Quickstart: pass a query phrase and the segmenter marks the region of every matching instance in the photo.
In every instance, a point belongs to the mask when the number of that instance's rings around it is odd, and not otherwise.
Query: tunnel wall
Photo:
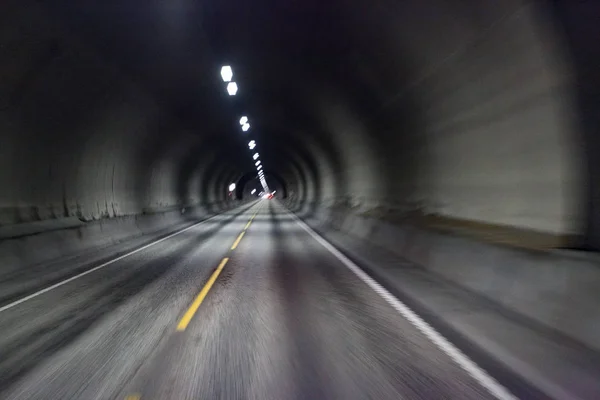
[[[223,179],[235,173],[222,166],[210,167],[218,158],[218,149],[205,150],[206,138],[201,134],[184,129],[181,123],[156,96],[122,70],[86,44],[79,36],[70,31],[34,1],[9,0],[0,6],[0,262],[0,279],[34,264],[47,263],[147,235],[151,237],[185,227],[211,215],[243,204],[225,197],[221,182],[212,175]]]
[[[0,58],[2,62],[0,115],[0,226],[62,218],[76,217],[86,221],[167,210],[183,206],[192,206],[201,204],[201,194],[178,188],[182,162],[202,141],[201,135],[183,129],[180,122],[150,93],[120,70],[89,48],[33,2],[9,1],[2,5]],[[187,175],[199,179],[205,178],[193,171]],[[212,202],[218,199],[205,198]]]
[[[381,0],[348,8],[349,26],[363,28],[350,39],[355,46],[353,58],[344,59],[345,65],[355,65],[366,88],[360,93],[365,100],[342,101],[328,91],[321,100],[322,122],[339,157],[333,171],[318,170],[337,189],[326,196],[350,199],[349,204],[363,208],[382,208],[391,213],[401,213],[416,209],[428,214],[455,220],[458,224],[471,221],[492,226],[506,226],[561,236],[581,233],[584,222],[583,146],[580,128],[575,119],[573,73],[560,31],[539,3],[516,0],[493,4],[470,1],[457,3],[438,0],[435,5],[421,2],[404,2],[400,4]]]
[[[565,55],[561,53],[559,38],[532,3],[516,7],[484,30],[473,40],[455,49],[419,85],[426,129],[426,146],[421,157],[427,161],[420,187],[429,211],[458,218],[520,227],[554,233],[572,233],[581,231],[582,182],[581,177],[581,149],[575,145],[581,142],[573,118],[572,76]]]
[[[157,131],[178,128],[162,126],[168,118],[153,99],[121,74],[118,70],[72,39],[49,19],[34,5],[14,2],[3,6],[2,26],[4,30],[2,52],[3,67],[8,70],[3,79],[3,105],[1,113],[0,180],[3,189],[0,196],[0,224],[11,224],[53,218],[76,216],[87,220],[139,213],[145,206],[170,205],[174,202],[170,188],[164,186],[165,174],[169,174],[171,166],[159,160],[143,159],[143,155],[134,151],[152,140]],[[140,172],[144,160],[151,174],[150,188],[138,188],[135,183],[143,178]]]

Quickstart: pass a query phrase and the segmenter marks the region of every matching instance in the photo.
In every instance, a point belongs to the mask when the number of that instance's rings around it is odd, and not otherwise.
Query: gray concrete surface
[[[98,265],[117,255],[125,254],[147,244],[216,216],[215,211],[210,213],[206,210],[188,210],[182,216],[181,211],[129,218],[116,218],[88,223],[76,229],[53,230],[48,232],[6,240],[0,242],[0,302],[7,302],[24,296],[38,289],[42,289],[88,269],[91,264]],[[230,209],[243,210],[253,203],[218,204],[219,213]]]
[[[473,239],[441,233],[406,224],[393,224],[385,221],[360,216],[348,210],[342,211],[338,210],[330,213],[323,212],[312,217],[312,223],[326,230],[338,230],[386,249],[400,257],[423,268],[452,283],[480,295],[548,328],[561,333],[595,350],[600,350],[600,318],[597,306],[600,302],[600,295],[597,289],[600,282],[599,261],[594,257],[579,257],[574,254],[546,251],[530,251],[484,243]]]
[[[300,227],[282,207],[273,202],[264,201],[241,213],[231,212],[96,272],[2,312],[0,328],[2,399],[123,399],[126,395],[139,394],[142,399],[253,398],[339,398],[350,399],[443,398],[472,399],[493,398],[481,386]],[[230,260],[186,330],[178,333],[175,328],[179,319],[221,259],[227,255]],[[237,249],[230,250],[232,243],[256,210],[257,215]]]
[[[0,285],[8,285],[9,279],[13,274],[29,273],[27,270],[33,267],[51,269],[54,263],[67,259],[91,253],[99,249],[129,241],[135,238],[146,240],[184,228],[216,214],[249,202],[245,200],[210,204],[203,207],[191,207],[153,213],[109,218],[85,223],[72,217],[64,220],[49,220],[37,222],[4,226],[1,230],[5,237],[0,242],[0,261],[2,265],[0,272]],[[10,288],[3,293],[12,292]]]
[[[470,355],[480,360],[480,364],[499,377],[515,374],[519,379],[507,380],[519,394],[519,398],[594,399],[600,394],[600,352],[540,325],[459,284],[452,282],[424,267],[414,264],[386,248],[340,230],[320,229],[323,236],[350,258],[364,267],[367,272],[423,316],[433,325]],[[312,224],[318,229],[318,224]]]

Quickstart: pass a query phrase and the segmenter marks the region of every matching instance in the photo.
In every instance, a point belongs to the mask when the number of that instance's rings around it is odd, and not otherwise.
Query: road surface
[[[4,304],[0,316],[0,398],[5,399],[323,399],[497,399],[483,383],[420,330],[320,242],[275,200],[265,200],[218,216],[149,247],[14,305]]]

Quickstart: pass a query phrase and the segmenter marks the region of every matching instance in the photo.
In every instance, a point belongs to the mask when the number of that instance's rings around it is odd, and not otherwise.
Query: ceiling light
[[[254,164],[257,166],[261,164],[260,160],[259,160]]]
[[[227,91],[230,96],[235,96],[238,90],[237,84],[234,82],[229,82],[227,86]]]
[[[257,154],[256,152],[253,156],[253,159],[256,160],[259,156],[258,152]]]
[[[229,186],[229,190],[230,192],[234,191],[236,187],[235,183],[231,183]]]
[[[250,124],[246,122],[246,124],[245,122],[242,126],[242,130],[245,132],[249,130],[250,128]]]
[[[248,117],[244,116],[242,116],[239,121],[240,125],[244,125],[244,124],[248,123]]]
[[[248,144],[248,145],[250,149],[254,149],[256,145],[255,140],[251,140]]]
[[[233,76],[233,72],[231,67],[229,66],[223,66],[221,69],[221,75],[224,82],[230,82]]]

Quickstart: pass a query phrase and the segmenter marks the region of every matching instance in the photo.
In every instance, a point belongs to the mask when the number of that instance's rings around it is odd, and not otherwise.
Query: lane
[[[216,264],[229,249],[232,241],[247,222],[257,205],[249,209],[241,208],[218,216],[189,230],[87,275],[0,312],[0,399],[112,399],[130,379],[141,364],[154,350],[173,328],[202,284],[208,279]]]
[[[485,399],[495,398],[453,360],[379,295],[370,288],[311,236],[275,202],[265,201],[266,205],[256,217],[235,249],[227,253],[228,262],[183,333],[173,331],[116,398],[134,395],[144,399],[323,399],[327,398],[344,399],[430,399],[434,398]]]

